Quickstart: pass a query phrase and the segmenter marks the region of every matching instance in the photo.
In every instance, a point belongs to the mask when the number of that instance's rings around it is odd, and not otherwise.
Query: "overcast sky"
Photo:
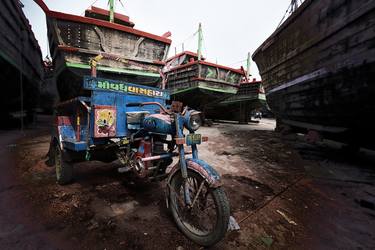
[[[245,60],[248,52],[253,53],[256,49],[276,28],[289,5],[290,0],[192,0],[185,1],[176,0],[121,0],[123,7],[117,0],[116,7],[116,12],[128,15],[135,24],[135,28],[162,36],[167,30],[172,32],[172,44],[169,55],[173,55],[175,51],[174,47],[177,47],[177,53],[182,51],[182,41],[186,50],[197,51],[197,36],[192,36],[198,28],[198,23],[202,22],[204,41],[203,55],[210,61],[236,68],[246,64]],[[48,52],[45,16],[42,10],[31,0],[21,0],[25,6],[24,11],[29,19],[36,37],[41,47],[44,57]],[[52,10],[79,15],[83,15],[85,9],[89,7],[96,0],[44,0],[48,7]],[[107,8],[108,0],[97,0],[94,6]],[[252,75],[259,78],[258,72],[255,63],[251,64]]]

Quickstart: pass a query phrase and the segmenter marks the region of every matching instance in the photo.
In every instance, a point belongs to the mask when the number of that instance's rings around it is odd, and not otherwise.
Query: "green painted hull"
[[[91,94],[82,88],[82,81],[83,77],[91,74],[91,70],[89,65],[80,65],[67,63],[56,72],[57,77],[56,78],[57,89],[61,100],[67,100],[75,97],[79,95],[85,96]],[[118,69],[102,67],[98,67],[97,72],[97,77],[123,81],[138,84],[152,86],[156,86],[160,84],[160,75],[152,73],[147,73],[141,72],[126,70],[122,69]]]
[[[173,100],[181,101],[182,102],[190,107],[204,111],[208,105],[212,105],[234,95],[238,92],[239,85],[244,76],[243,71],[203,61],[198,61],[195,54],[192,52],[185,52],[167,60],[167,64],[165,68],[165,73],[167,81],[166,87],[169,89]]]
[[[192,87],[188,89],[184,89],[179,91],[171,92],[171,100],[179,101],[184,103],[183,104],[195,109],[202,110],[204,111],[208,105],[213,105],[228,97],[232,95],[237,91],[235,88],[229,91],[223,91],[220,89],[207,88],[198,86]]]
[[[262,86],[260,82],[255,82],[251,83],[246,83],[241,85],[237,94],[233,95],[222,101],[214,105],[210,105],[206,110],[206,117],[211,119],[232,120],[243,122],[245,123],[250,120],[250,114],[253,110],[262,108],[262,107],[266,106],[266,98],[264,93],[259,93],[262,92]]]

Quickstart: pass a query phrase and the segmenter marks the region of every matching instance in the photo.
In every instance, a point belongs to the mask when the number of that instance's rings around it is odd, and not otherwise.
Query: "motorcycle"
[[[201,113],[187,107],[183,108],[181,103],[173,102],[169,109],[164,106],[165,100],[161,98],[163,94],[161,90],[153,90],[159,98],[147,96],[127,95],[130,93],[122,93],[112,100],[113,93],[109,91],[98,90],[97,86],[103,87],[108,85],[99,84],[96,78],[86,79],[86,88],[92,90],[92,98],[80,97],[61,105],[57,118],[57,125],[52,135],[49,157],[56,168],[57,183],[65,185],[73,181],[73,162],[87,160],[101,160],[107,162],[117,160],[121,161],[120,173],[131,172],[138,178],[145,180],[158,181],[166,180],[166,203],[177,226],[184,235],[196,243],[203,246],[209,246],[213,245],[222,239],[227,231],[230,217],[229,203],[222,186],[220,176],[214,168],[198,157],[198,145],[209,139],[196,132],[202,124]],[[169,169],[174,157],[178,157],[178,163]],[[142,92],[138,89],[137,94],[152,92]],[[188,152],[186,148],[190,148],[192,152]],[[107,106],[111,103],[114,107]],[[130,102],[139,100],[141,102]]]

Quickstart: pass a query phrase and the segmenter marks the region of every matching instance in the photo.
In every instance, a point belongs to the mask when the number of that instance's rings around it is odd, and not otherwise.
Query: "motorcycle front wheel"
[[[170,183],[170,208],[174,219],[179,229],[190,239],[196,243],[203,246],[212,246],[222,239],[227,231],[228,227],[230,212],[228,200],[222,188],[210,188],[206,180],[200,175],[192,171],[188,170],[188,178],[184,180],[182,176],[181,172],[176,173],[173,177]],[[186,182],[189,190],[190,198],[192,204],[188,207],[185,203],[184,190],[184,182]]]

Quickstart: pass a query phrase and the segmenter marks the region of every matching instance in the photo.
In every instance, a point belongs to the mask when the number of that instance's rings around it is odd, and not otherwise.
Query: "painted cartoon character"
[[[97,110],[97,115],[96,124],[98,129],[98,133],[101,134],[109,135],[109,136],[115,133],[115,115],[113,111],[108,109],[104,109],[102,110]]]

